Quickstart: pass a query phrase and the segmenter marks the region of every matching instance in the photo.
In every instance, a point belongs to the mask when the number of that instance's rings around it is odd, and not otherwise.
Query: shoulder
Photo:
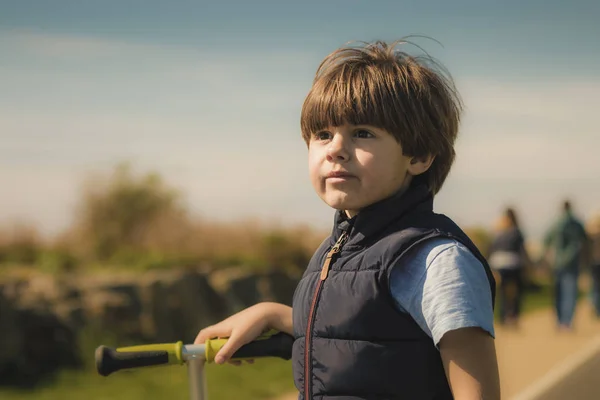
[[[483,264],[475,255],[472,251],[459,241],[454,241],[452,243],[437,247],[431,251],[435,256],[431,258],[431,262],[427,266],[428,274],[428,278],[434,282],[438,279],[461,279],[469,281],[475,279],[480,280],[484,277],[487,282],[487,276]]]
[[[427,271],[427,275],[426,279],[434,282],[451,278],[454,279],[464,279],[469,280],[476,276],[479,278],[483,277],[487,278],[483,264],[469,248],[458,240],[445,238],[446,239],[438,239],[415,250],[414,258],[426,258],[425,266]]]
[[[460,246],[466,249],[461,243],[454,239],[446,237],[440,237],[428,240],[427,240],[414,248],[413,250],[406,255],[406,262],[410,261],[411,263],[420,262],[426,267],[430,265],[442,254],[454,248]]]
[[[408,288],[414,287],[417,282],[422,280],[429,266],[443,253],[459,244],[459,242],[453,239],[445,237],[440,237],[425,241],[413,249],[396,263],[392,266],[391,279],[392,286],[400,286]]]
[[[406,256],[406,262],[414,263],[418,262],[427,268],[452,261],[473,263],[483,265],[467,246],[456,239],[445,237],[440,237],[434,239],[428,240],[418,246]]]
[[[417,278],[424,274],[431,264],[433,264],[437,258],[450,250],[459,246],[466,249],[461,243],[454,239],[446,237],[437,237],[420,243],[412,249],[392,266],[392,275],[411,275]]]
[[[384,256],[388,256],[388,261],[394,263],[409,254],[413,255],[417,253],[421,254],[425,251],[440,251],[435,248],[439,245],[451,244],[457,242],[465,243],[469,248],[471,241],[458,225],[448,217],[444,215],[431,212],[420,212],[410,216],[396,223],[391,223],[388,232],[383,236],[377,240],[376,251],[382,252]]]
[[[396,293],[404,293],[403,297],[411,296],[424,290],[436,290],[443,286],[461,281],[468,282],[474,279],[487,282],[487,277],[484,267],[477,257],[463,244],[456,239],[443,237],[428,240],[418,246],[405,256],[397,265],[393,266],[390,278],[390,288]]]

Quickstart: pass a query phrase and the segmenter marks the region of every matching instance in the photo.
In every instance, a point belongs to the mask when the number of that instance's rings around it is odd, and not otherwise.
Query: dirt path
[[[523,320],[520,330],[508,330],[497,327],[497,338],[496,343],[500,370],[503,398],[509,399],[535,382],[555,367],[575,353],[600,334],[600,322],[592,317],[591,307],[586,300],[579,304],[575,318],[575,331],[571,333],[557,332],[555,328],[555,319],[551,310],[544,310],[527,315]]]
[[[522,320],[519,329],[507,329],[496,325],[496,343],[501,381],[502,398],[509,400],[532,384],[600,334],[600,321],[592,318],[592,312],[588,302],[584,301],[579,304],[575,318],[575,331],[570,333],[557,332],[555,328],[555,319],[552,310],[542,310],[526,315]],[[277,400],[293,400],[297,399],[297,394],[292,393]]]

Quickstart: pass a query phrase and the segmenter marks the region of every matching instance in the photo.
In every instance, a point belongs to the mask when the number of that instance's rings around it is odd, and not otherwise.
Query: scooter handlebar
[[[174,364],[182,364],[192,358],[200,358],[210,363],[214,361],[214,357],[227,341],[226,338],[208,339],[204,344],[194,345],[183,345],[181,341],[173,343],[142,345],[114,349],[106,346],[99,346],[95,352],[95,359],[97,372],[104,377],[119,370],[150,366]],[[234,353],[232,360],[238,360],[271,357],[275,357],[290,360],[294,337],[282,332],[269,331],[255,340],[243,346]]]

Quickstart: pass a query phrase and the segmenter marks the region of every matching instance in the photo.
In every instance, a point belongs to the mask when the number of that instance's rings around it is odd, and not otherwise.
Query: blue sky
[[[409,1],[224,1],[212,3],[196,1],[0,1],[0,224],[18,220],[32,221],[45,233],[56,233],[69,224],[83,179],[92,172],[106,172],[119,161],[130,160],[139,171],[156,170],[185,193],[188,206],[201,216],[229,220],[249,216],[289,223],[304,221],[324,229],[330,225],[333,213],[313,194],[306,172],[306,149],[299,132],[300,107],[319,61],[331,51],[351,40],[395,39],[412,33],[431,36],[443,43],[444,48],[432,41],[417,41],[450,70],[467,104],[454,169],[436,201],[437,208],[465,225],[489,225],[508,202],[517,206],[528,234],[539,237],[564,195],[572,198],[582,217],[600,210],[600,139],[596,119],[600,86],[599,3],[590,1],[559,2]]]

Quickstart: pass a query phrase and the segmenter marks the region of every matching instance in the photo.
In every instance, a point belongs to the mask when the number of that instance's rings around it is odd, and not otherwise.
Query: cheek
[[[381,159],[376,157],[372,154],[368,154],[357,155],[357,160],[360,165],[361,174],[368,182],[364,183],[375,183],[383,178],[382,174],[383,170],[382,166]]]
[[[308,157],[308,167],[309,177],[311,182],[316,188],[319,183],[320,171],[320,163],[318,160],[318,158],[314,152],[309,152]]]
[[[393,160],[392,156],[388,155],[380,157],[370,155],[361,160],[362,167],[364,172],[364,179],[363,184],[375,192],[389,192],[391,187],[399,185],[403,179],[402,174],[402,167],[399,162],[385,162],[382,160]]]

